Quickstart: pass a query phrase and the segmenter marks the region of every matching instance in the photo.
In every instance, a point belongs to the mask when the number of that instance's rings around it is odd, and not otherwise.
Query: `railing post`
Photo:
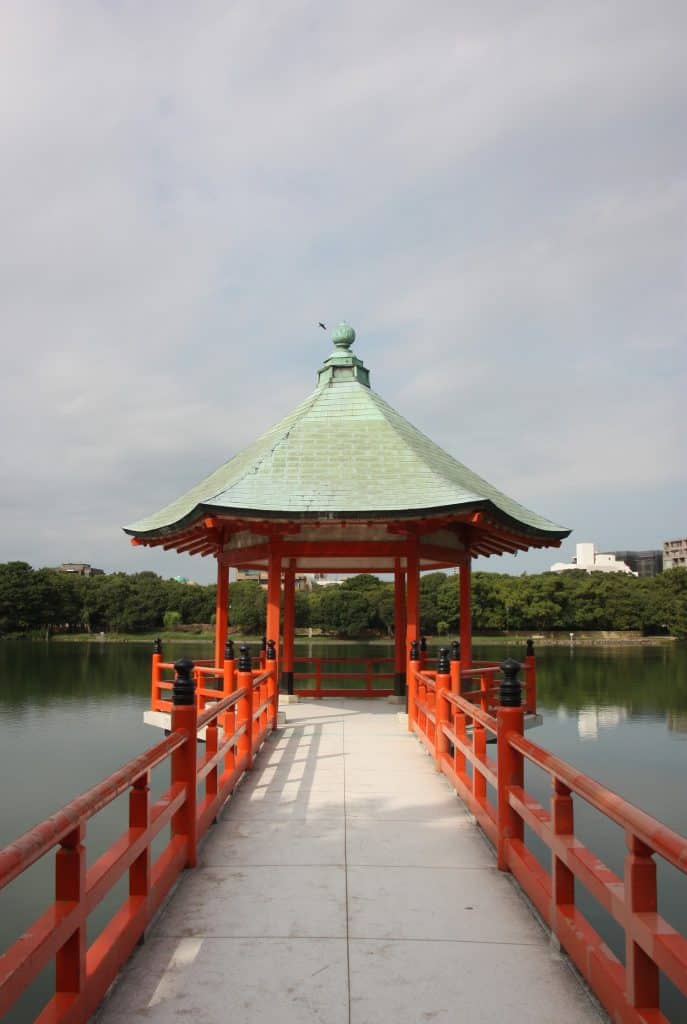
[[[264,670],[265,666],[266,659],[266,655],[267,637],[263,636],[262,638],[260,651],[259,656],[259,667]]]
[[[435,681],[435,766],[438,771],[442,771],[443,760],[444,754],[448,752],[448,740],[444,732],[444,725],[448,722],[450,706],[445,696],[446,691],[451,691],[451,681],[448,648],[442,647],[439,651]]]
[[[232,639],[227,639],[224,650],[222,689],[222,699],[229,696],[236,690],[236,669],[234,645]],[[222,715],[221,724],[224,737],[231,736],[235,731],[236,707],[234,706]],[[233,747],[228,751],[224,761],[225,770],[234,767],[236,762],[236,751]]]
[[[62,840],[55,859],[55,893],[56,901],[75,902],[79,910],[79,924],[67,940],[57,951],[55,961],[55,993],[79,994],[84,991],[86,979],[86,851],[83,841],[85,837],[85,825],[79,825]]]
[[[653,851],[629,831],[626,835],[627,854],[624,866],[625,947],[626,995],[631,1006],[652,1009],[659,1008],[659,970],[654,962],[634,940],[633,932],[634,926],[633,916],[638,913],[655,914],[657,910],[656,866],[653,860]]]
[[[184,804],[172,819],[172,835],[185,837],[187,853],[187,867],[195,867],[197,839],[196,813],[197,747],[197,710],[195,696],[194,663],[189,659],[183,658],[174,663],[175,674],[171,723],[172,734],[183,729],[187,734],[184,744],[172,753],[172,784],[181,784],[185,787],[186,795]]]
[[[513,659],[506,659],[501,665],[503,677],[500,687],[497,716],[497,867],[503,871],[508,871],[508,842],[515,838],[522,840],[524,833],[523,822],[509,804],[509,789],[513,786],[522,787],[524,782],[524,757],[510,746],[510,739],[514,734],[523,735],[524,715],[521,703],[521,685],[517,675],[522,665]]]
[[[279,688],[277,679],[276,646],[274,640],[268,640],[266,651],[266,668],[271,674],[267,684],[267,688],[268,698],[271,702],[271,718],[273,730],[277,728],[278,720],[278,712]]]
[[[428,648],[426,636],[421,635],[420,640],[420,671],[424,671],[426,667],[428,655]]]
[[[409,660],[409,669],[407,682],[408,730],[412,731],[417,717],[416,706],[416,693],[417,685],[416,674],[420,669],[420,658],[419,641],[413,640],[410,645]]]
[[[238,688],[246,691],[245,695],[239,700],[238,705],[239,726],[245,725],[245,730],[239,741],[239,753],[246,758],[246,770],[252,769],[253,765],[253,687],[252,664],[248,645],[241,644],[238,665]]]
[[[489,696],[489,681],[490,677],[488,673],[484,671],[480,673],[479,681],[480,697],[480,706],[482,711],[488,714],[489,710],[488,702]]]
[[[574,874],[552,850],[551,859],[552,883],[552,898],[549,925],[557,933],[560,908],[566,906],[574,907],[575,895],[575,883]],[[573,803],[570,789],[553,776],[552,781],[551,814],[551,822],[553,833],[558,836],[562,835],[572,837],[574,833],[574,818]]]
[[[162,660],[162,643],[159,637],[154,641],[153,648],[151,674],[151,710],[158,710],[160,698],[160,684],[162,671],[160,667]]]
[[[129,829],[136,829],[147,830],[150,824],[150,771],[146,771],[135,780],[129,794]],[[151,874],[151,856],[150,843],[144,849],[129,868],[129,897],[145,899],[146,905],[146,922],[149,918],[149,908],[148,903],[150,894]]]
[[[455,695],[460,695],[460,645],[459,641],[455,640],[451,642],[450,667],[451,690]]]
[[[525,667],[526,697],[526,711],[532,714],[536,714],[537,708],[536,675],[536,661],[534,647],[534,641],[530,637],[526,644],[526,655],[524,663]]]

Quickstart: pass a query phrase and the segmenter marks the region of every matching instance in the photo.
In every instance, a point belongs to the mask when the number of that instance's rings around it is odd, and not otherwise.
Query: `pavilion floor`
[[[288,705],[286,726],[274,733],[200,851],[199,868],[187,873],[143,946],[130,961],[98,1014],[99,1024],[120,1024],[138,1019],[155,1022],[194,1020],[194,1024],[279,1022],[283,1024],[396,1024],[523,1021],[532,1024],[581,1024],[605,1020],[565,958],[556,951],[509,877],[497,871],[492,851],[458,799],[414,738],[401,728],[395,708],[384,701],[341,699]]]

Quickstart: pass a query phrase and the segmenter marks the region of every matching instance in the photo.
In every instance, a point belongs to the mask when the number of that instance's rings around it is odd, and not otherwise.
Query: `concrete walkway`
[[[443,776],[439,776],[416,740],[400,727],[396,709],[383,701],[330,700],[288,706],[288,725],[273,735],[202,848],[198,870],[188,872],[142,949],[133,957],[99,1013],[99,1024],[121,1024],[132,1021],[255,1024],[390,1024],[502,1022],[536,1024],[599,1024],[602,1018],[567,963],[555,951],[509,878],[496,870],[493,854]]]

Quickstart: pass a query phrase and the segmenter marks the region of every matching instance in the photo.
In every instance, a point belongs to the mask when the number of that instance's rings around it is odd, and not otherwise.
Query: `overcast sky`
[[[370,366],[374,389],[449,452],[527,506],[575,531],[562,550],[479,562],[479,568],[533,572],[573,553],[574,541],[593,540],[601,550],[659,547],[666,538],[687,535],[685,240],[687,236],[687,6],[677,2],[387,2],[42,2],[22,0],[0,8],[2,419],[1,561],[19,558],[38,566],[79,559],[101,567],[212,579],[212,562],[132,548],[120,527],[164,505],[277,421],[310,392],[330,345],[316,323],[348,319],[357,329],[356,353]]]

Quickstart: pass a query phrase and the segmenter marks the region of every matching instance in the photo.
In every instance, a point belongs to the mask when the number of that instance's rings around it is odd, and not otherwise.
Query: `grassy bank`
[[[524,647],[528,638],[533,637],[536,646],[570,646],[572,641],[573,646],[653,646],[673,643],[677,638],[670,636],[643,636],[635,631],[574,632],[572,640],[569,632],[533,634],[493,634],[473,637],[473,645],[477,647],[486,645],[501,644],[507,647]],[[213,631],[190,632],[160,631],[140,634],[99,633],[57,634],[51,638],[53,642],[66,643],[125,643],[151,645],[159,637],[165,643],[184,644],[189,646],[214,643]],[[296,642],[310,639],[319,644],[354,644],[387,645],[393,641],[385,637],[372,637],[347,640],[314,632],[311,639],[306,632],[297,631]],[[434,646],[449,645],[455,636],[428,636],[428,641]],[[232,639],[251,644],[260,644],[262,637],[255,635],[236,635]]]

